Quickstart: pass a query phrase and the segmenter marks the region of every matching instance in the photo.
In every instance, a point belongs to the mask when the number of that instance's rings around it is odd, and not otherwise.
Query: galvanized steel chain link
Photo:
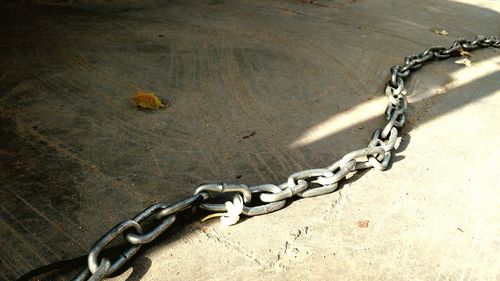
[[[407,110],[408,103],[404,86],[404,80],[414,71],[418,69],[428,62],[435,59],[443,59],[459,54],[463,51],[469,51],[485,47],[491,47],[500,48],[500,39],[493,36],[477,36],[474,40],[458,39],[448,48],[440,46],[430,47],[421,53],[405,57],[403,65],[396,65],[391,68],[391,77],[385,88],[385,93],[389,101],[385,113],[386,125],[382,128],[375,130],[367,147],[347,153],[340,160],[325,168],[311,169],[297,172],[289,176],[286,182],[279,185],[267,184],[249,187],[243,184],[214,183],[200,185],[196,190],[194,195],[171,205],[167,205],[159,203],[150,206],[130,220],[123,221],[114,227],[94,244],[88,255],[88,266],[73,280],[101,280],[111,275],[123,266],[139,249],[142,245],[151,242],[174,223],[179,212],[198,207],[209,211],[218,212],[228,211],[226,205],[214,202],[221,201],[221,194],[230,193],[235,196],[235,201],[243,205],[238,214],[249,216],[263,215],[284,208],[287,199],[295,196],[304,197],[310,197],[322,195],[333,192],[338,188],[338,183],[350,173],[363,169],[372,168],[385,171],[391,159],[398,135],[398,130],[404,126],[406,119],[405,114]],[[121,236],[128,242],[129,246],[119,257],[101,257],[100,253],[110,243]],[[255,206],[249,206],[250,201],[257,197],[261,202]],[[145,231],[144,226],[145,221],[153,222],[154,226]]]

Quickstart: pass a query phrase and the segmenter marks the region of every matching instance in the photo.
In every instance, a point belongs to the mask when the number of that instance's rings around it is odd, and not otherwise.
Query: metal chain
[[[404,126],[408,103],[404,86],[404,81],[414,71],[420,68],[426,63],[435,59],[443,59],[458,55],[463,51],[469,51],[486,47],[500,48],[500,39],[493,36],[477,36],[474,40],[458,39],[448,48],[438,46],[430,47],[421,53],[407,56],[403,65],[396,65],[391,68],[391,77],[385,88],[385,93],[389,101],[385,113],[386,125],[382,128],[375,130],[367,147],[347,153],[340,160],[325,168],[304,170],[290,175],[286,182],[280,185],[268,184],[249,187],[243,184],[213,183],[200,185],[193,196],[169,205],[158,203],[147,208],[130,220],[123,221],[114,227],[93,245],[88,256],[88,267],[72,280],[74,281],[93,280],[101,280],[111,275],[123,266],[139,249],[142,245],[151,242],[174,223],[179,212],[198,207],[209,211],[218,212],[226,211],[226,206],[217,202],[223,201],[226,193],[237,194],[243,202],[241,213],[247,216],[263,215],[280,209],[285,206],[286,200],[296,195],[300,197],[310,197],[322,195],[333,192],[338,188],[339,181],[343,180],[348,174],[362,169],[373,168],[385,171],[391,159],[398,135],[398,130]],[[129,246],[119,257],[100,257],[101,251],[110,243],[121,236],[128,242]],[[143,225],[145,221],[153,221],[155,226],[146,232]],[[248,206],[253,198],[260,199],[256,206]]]

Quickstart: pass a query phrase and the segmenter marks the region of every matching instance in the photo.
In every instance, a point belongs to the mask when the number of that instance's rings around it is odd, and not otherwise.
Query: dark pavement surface
[[[383,124],[384,102],[364,118],[353,116],[338,125],[343,129],[302,142],[309,129],[381,96],[390,66],[401,62],[405,55],[422,51],[429,45],[448,45],[458,37],[472,38],[477,34],[500,35],[499,3],[491,0],[490,8],[450,1],[377,1],[353,0],[301,2],[297,1],[148,1],[137,3],[40,6],[9,3],[0,5],[0,280],[11,280],[29,270],[50,262],[85,254],[94,241],[116,223],[131,216],[153,202],[171,202],[192,194],[197,184],[208,181],[242,182],[248,184],[281,183],[294,171],[328,165],[347,152],[365,145],[372,131]],[[449,73],[459,67],[450,60],[423,71],[409,81],[408,88],[422,89],[431,84],[446,84],[450,78]],[[154,92],[168,103],[168,107],[156,112],[137,110],[130,99],[138,90]],[[419,100],[412,106],[413,122],[408,131],[474,100],[464,99],[436,111],[434,116],[419,121],[417,113],[429,105]],[[486,87],[480,99],[498,90],[497,71],[480,87]],[[450,36],[440,36],[430,30],[435,27],[447,30]],[[477,51],[484,60],[499,50]],[[277,226],[286,227],[287,221],[280,221]],[[206,275],[209,281],[216,275]]]

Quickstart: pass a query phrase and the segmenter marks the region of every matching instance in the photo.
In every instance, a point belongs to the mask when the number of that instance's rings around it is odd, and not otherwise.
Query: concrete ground
[[[327,166],[348,152],[366,146],[372,131],[383,124],[385,101],[383,90],[390,66],[431,45],[448,45],[458,37],[474,38],[475,34],[500,35],[500,2],[487,0],[397,1],[368,0],[306,1],[205,1],[136,2],[45,6],[12,3],[0,4],[0,280],[11,280],[32,269],[51,262],[86,254],[92,243],[116,223],[130,217],[153,202],[172,202],[190,195],[201,181],[224,181],[250,184],[283,182],[289,174],[303,169]],[[500,280],[500,177],[498,172],[500,101],[500,50],[487,49],[472,52],[470,68],[454,63],[454,58],[425,66],[407,82],[411,102],[408,120],[394,162],[388,171],[359,173],[346,181],[339,192],[316,198],[295,200],[283,210],[264,216],[249,218],[232,227],[223,227],[215,220],[206,223],[194,222],[178,225],[140,253],[117,280]],[[134,108],[130,97],[138,90],[154,92],[170,105],[155,113]],[[42,277],[41,281],[68,278],[69,273]],[[448,30],[448,37],[431,32],[433,28]]]

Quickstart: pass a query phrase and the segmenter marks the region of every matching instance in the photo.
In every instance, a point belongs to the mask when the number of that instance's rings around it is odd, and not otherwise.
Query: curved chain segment
[[[244,205],[242,214],[249,216],[254,216],[266,214],[273,212],[280,209],[284,207],[287,201],[283,199],[258,206],[251,207]],[[262,196],[268,194],[276,194],[281,193],[282,189],[275,185],[271,184],[266,184],[262,185],[254,186],[249,187],[252,194],[260,193],[259,197],[262,202]]]
[[[98,258],[101,251],[110,243],[130,229],[133,229],[140,234],[143,232],[141,226],[136,222],[132,220],[128,220],[120,223],[113,228],[101,238],[97,241],[91,249],[88,256],[88,267],[93,274],[95,274],[99,266]],[[141,245],[130,245],[130,247],[115,260],[111,265],[106,274],[107,275],[111,274],[117,270],[132,256],[138,251]]]
[[[198,187],[194,195],[171,205],[155,204],[149,207],[132,219],[122,222],[113,228],[95,243],[91,249],[88,258],[88,267],[72,280],[82,281],[87,280],[101,280],[116,271],[131,257],[138,251],[142,244],[149,243],[173,224],[176,218],[176,214],[184,210],[198,206],[211,211],[226,211],[224,204],[216,204],[203,202],[210,198],[218,200],[222,193],[235,193],[243,202],[242,214],[249,216],[263,215],[284,208],[287,199],[296,195],[302,197],[311,197],[333,192],[338,188],[339,182],[350,174],[362,169],[371,168],[383,170],[389,165],[398,136],[398,129],[404,126],[408,104],[403,81],[426,63],[435,59],[445,59],[455,55],[459,55],[463,51],[469,51],[485,47],[500,48],[500,39],[493,36],[477,36],[474,40],[458,39],[448,48],[437,46],[431,47],[418,54],[411,55],[404,57],[404,64],[393,66],[390,71],[391,75],[385,89],[385,93],[389,101],[385,114],[386,123],[382,129],[375,130],[367,147],[347,153],[340,160],[325,168],[306,170],[292,174],[285,183],[279,185],[267,184],[248,187],[242,184],[229,184],[223,183],[205,184]],[[119,236],[123,236],[130,246],[117,258],[102,257],[99,261],[99,255],[104,248]],[[144,233],[140,223],[151,219],[156,219],[157,223],[149,232]],[[255,206],[248,206],[252,199],[252,194],[259,198],[262,204]],[[321,186],[312,188],[314,184]]]

